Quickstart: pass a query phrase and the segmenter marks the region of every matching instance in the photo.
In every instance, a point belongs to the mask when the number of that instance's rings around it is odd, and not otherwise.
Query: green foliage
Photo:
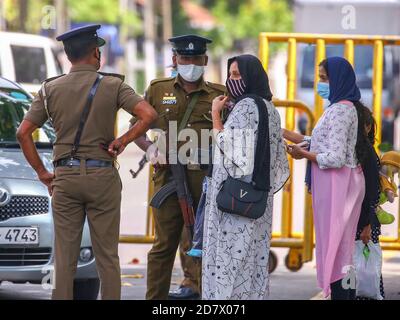
[[[4,0],[5,16],[7,23],[8,30],[11,31],[21,32],[22,30],[21,22],[23,22],[27,32],[36,33],[40,31],[41,27],[41,21],[44,15],[43,8],[47,5],[52,4],[52,1],[48,0],[31,0],[23,3],[19,0]],[[22,5],[25,5],[27,10],[27,15],[26,20],[22,21],[20,20],[21,8]]]
[[[135,35],[139,35],[142,31],[141,22],[138,16],[131,12],[127,12],[121,13],[119,4],[119,0],[67,0],[71,20],[77,22],[92,22],[96,23],[119,24],[123,27],[123,32]]]
[[[382,152],[388,152],[393,150],[393,146],[388,142],[381,142],[383,143],[379,144],[378,149]]]
[[[214,4],[211,10],[218,22],[218,27],[207,34],[215,40],[214,49],[221,51],[234,48],[236,41],[250,41],[257,45],[258,37],[260,32],[290,32],[292,29],[292,14],[286,0],[264,0],[228,1],[216,0],[207,2],[211,5]]]
[[[5,19],[7,22],[8,28],[16,31],[15,26],[18,25],[17,18],[18,20],[18,10],[17,1],[15,0],[5,0],[4,5],[4,13]]]
[[[65,0],[67,6],[69,17],[73,22],[88,22],[99,23],[116,24],[121,26],[122,32],[132,36],[142,34],[142,24],[140,19],[136,13],[132,12],[120,12],[119,0]],[[54,0],[29,0],[26,2],[27,8],[27,18],[25,22],[26,30],[29,32],[36,33],[40,31],[42,18],[46,14],[42,9],[47,5],[54,5]],[[23,3],[19,0],[0,0],[5,2],[5,14],[9,31],[21,31],[20,20],[19,22],[20,7]]]
[[[34,1],[30,0],[28,3],[28,17],[26,27],[28,31],[33,33],[37,33],[40,31],[41,27],[41,23],[43,18],[46,13],[44,10],[45,6],[52,5],[52,1],[48,0],[40,0]]]
[[[144,94],[145,88],[145,75],[144,71],[138,71],[134,74],[136,74],[136,86],[135,90],[140,94]]]
[[[183,11],[181,5],[181,0],[173,0],[171,1],[172,13],[173,35],[192,34],[196,34],[198,31],[191,28],[187,17]]]
[[[100,22],[114,24],[118,22],[120,17],[119,4],[119,0],[84,0],[86,1],[78,0],[67,0],[71,20],[78,22]]]

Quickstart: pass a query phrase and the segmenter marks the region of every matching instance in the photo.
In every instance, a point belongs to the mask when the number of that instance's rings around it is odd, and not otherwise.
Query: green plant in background
[[[379,144],[378,148],[381,152],[386,153],[384,152],[392,151],[393,149],[393,145],[388,142],[381,142],[383,143]]]
[[[192,34],[197,34],[198,30],[194,29],[191,27],[187,17],[181,5],[181,0],[171,0],[172,14],[172,21],[173,35]]]
[[[4,16],[9,30],[16,31],[18,27],[18,22],[19,12],[17,4],[17,0],[5,0],[3,6],[4,4]]]
[[[75,22],[87,22],[113,24],[120,25],[123,35],[130,36],[136,36],[142,34],[142,23],[136,12],[128,11],[121,12],[119,4],[119,0],[65,0],[69,19]],[[11,31],[35,33],[39,33],[41,29],[41,22],[44,14],[43,7],[50,5],[56,5],[56,1],[52,0],[0,0],[4,2],[5,12],[5,16],[7,23],[7,29]]]
[[[84,0],[86,1],[78,0],[67,0],[67,4],[69,9],[69,14],[72,21],[77,22],[101,22],[113,24],[118,23],[120,15],[119,4],[119,0]]]
[[[241,1],[237,0],[231,1],[211,0],[207,0],[202,3],[209,7],[212,13],[216,18],[218,26],[206,34],[214,39],[215,43],[213,49],[217,55],[227,50],[234,50],[242,43],[246,46],[253,46],[258,47],[258,37],[261,32],[288,32],[292,31],[293,19],[291,10],[286,0],[253,0]],[[271,46],[271,55],[279,46],[275,44]]]
[[[50,0],[0,0],[4,1],[4,5],[5,13],[4,13],[8,31],[21,32],[38,33],[41,29],[41,22],[43,15],[42,9],[48,5],[50,5],[54,2]]]
[[[143,94],[144,94],[146,88],[145,87],[145,76],[144,71],[138,71],[134,74],[136,74],[136,84],[137,84],[135,89],[138,93]]]
[[[192,33],[202,35],[213,40],[213,44],[209,46],[209,51],[213,57],[214,66],[219,66],[224,55],[234,52],[241,52],[248,51],[250,47],[255,54],[258,50],[258,40],[260,32],[291,32],[293,28],[293,18],[291,6],[292,0],[187,0],[195,3],[208,9],[215,18],[216,22],[215,27],[210,30],[195,29],[191,27],[188,18],[181,5],[181,0],[172,0],[173,24],[173,35]],[[286,45],[282,43],[270,43],[270,56],[272,56],[282,47]],[[214,81],[223,81],[217,77]],[[215,74],[219,74],[218,67]]]
[[[113,24],[120,25],[123,35],[130,36],[136,36],[142,34],[142,24],[140,18],[135,12],[129,11],[121,12],[119,2],[119,0],[67,0],[71,20],[75,22],[89,22]]]

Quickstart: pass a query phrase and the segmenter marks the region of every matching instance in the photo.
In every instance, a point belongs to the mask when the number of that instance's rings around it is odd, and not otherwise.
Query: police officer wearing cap
[[[204,70],[208,60],[206,53],[207,45],[211,40],[195,35],[185,35],[168,39],[173,45],[172,65],[176,67],[178,74],[173,77],[157,79],[152,81],[146,93],[145,99],[151,104],[158,113],[159,117],[152,127],[167,132],[171,121],[177,122],[178,126],[184,121],[185,114],[192,100],[196,98],[193,110],[184,125],[186,129],[192,129],[196,132],[198,139],[198,145],[201,146],[201,130],[212,130],[211,110],[212,100],[219,95],[224,94],[226,89],[223,85],[207,82],[203,78]],[[201,262],[185,254],[191,247],[191,243],[183,229],[183,218],[176,195],[171,195],[162,205],[161,209],[153,209],[155,225],[155,241],[151,250],[148,255],[147,284],[146,299],[190,299],[199,298],[201,282]],[[152,163],[156,165],[156,171],[153,177],[154,189],[155,193],[169,181],[170,173],[167,165],[156,162],[166,157],[160,156],[160,152],[145,136],[135,141],[142,150],[146,151]],[[195,211],[201,195],[203,178],[205,177],[207,168],[196,165],[188,164],[186,168],[189,187],[194,200]],[[185,277],[178,290],[169,293],[172,271],[177,249],[179,245],[182,265]],[[135,123],[133,118],[130,123]]]
[[[100,67],[100,48],[106,42],[96,34],[101,25],[91,25],[72,30],[58,37],[57,40],[62,41],[68,58],[72,64],[69,74],[46,80],[27,113],[17,132],[18,139],[27,160],[36,171],[41,182],[45,184],[52,196],[52,206],[55,236],[54,243],[55,269],[55,281],[53,285],[52,299],[72,299],[74,278],[81,246],[82,231],[86,217],[88,219],[93,251],[101,284],[101,299],[120,299],[121,287],[118,248],[120,219],[121,181],[117,170],[114,166],[116,158],[128,144],[146,132],[152,122],[158,119],[154,109],[123,81],[123,76],[97,72]],[[52,122],[56,136],[53,152],[55,172],[51,173],[46,170],[32,140],[32,133],[48,120]],[[115,140],[114,127],[117,114],[120,107],[139,119],[130,130]]]

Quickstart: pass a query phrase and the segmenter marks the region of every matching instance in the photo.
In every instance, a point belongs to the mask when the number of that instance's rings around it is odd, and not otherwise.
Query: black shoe
[[[171,300],[198,300],[200,299],[200,295],[190,288],[188,287],[181,286],[177,289],[169,292],[168,297]]]

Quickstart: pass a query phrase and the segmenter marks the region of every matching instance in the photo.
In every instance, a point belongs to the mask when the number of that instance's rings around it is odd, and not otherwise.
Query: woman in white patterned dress
[[[204,227],[202,282],[202,293],[203,299],[239,300],[252,299],[264,299],[268,296],[269,290],[268,259],[270,246],[272,223],[273,194],[282,188],[289,176],[289,171],[285,148],[281,133],[280,116],[271,101],[272,95],[269,88],[267,76],[260,62],[256,57],[249,55],[242,55],[228,60],[228,75],[227,85],[231,100],[240,100],[232,109],[225,123],[221,123],[220,112],[227,104],[227,97],[217,97],[213,103],[213,115],[214,131],[217,145],[214,160],[213,172],[210,186],[207,192]],[[262,97],[268,112],[269,126],[270,168],[266,167],[264,173],[269,175],[271,190],[268,197],[268,202],[264,215],[256,220],[223,212],[218,209],[216,199],[222,182],[226,180],[229,174],[246,182],[251,182],[255,162],[262,159],[255,159],[255,151],[257,143],[259,114],[257,106],[254,99],[249,97],[238,99],[246,94],[253,94]]]

